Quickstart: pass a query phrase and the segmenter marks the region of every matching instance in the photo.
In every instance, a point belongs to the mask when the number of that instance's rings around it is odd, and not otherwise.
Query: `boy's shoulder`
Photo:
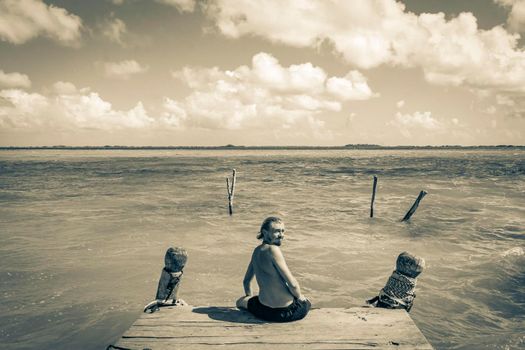
[[[262,244],[255,248],[254,253],[258,253],[262,254],[275,256],[276,255],[282,255],[282,253],[279,247],[275,245],[266,244]]]

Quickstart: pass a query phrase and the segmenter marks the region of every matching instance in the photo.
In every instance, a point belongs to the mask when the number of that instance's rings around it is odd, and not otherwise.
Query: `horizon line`
[[[289,146],[277,145],[265,146],[257,145],[251,146],[227,144],[228,145],[208,146],[201,145],[185,146],[178,145],[162,146],[151,146],[143,145],[139,146],[117,145],[98,145],[94,146],[86,145],[79,146],[61,145],[41,146],[43,145],[33,146],[0,146],[0,150],[46,149],[69,149],[73,150],[84,149],[100,150],[107,149],[152,149],[204,149],[247,149],[251,150],[258,149],[462,149],[485,148],[525,148],[525,145],[506,145],[502,144],[496,145],[409,145],[389,145],[367,144],[353,144],[326,146],[314,145],[315,146],[299,145],[287,145]]]

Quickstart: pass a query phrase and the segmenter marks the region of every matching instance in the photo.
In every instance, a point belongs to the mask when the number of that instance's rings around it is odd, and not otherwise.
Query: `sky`
[[[0,146],[93,146],[110,145],[149,146],[217,146],[229,144],[252,146],[282,145],[335,146],[350,144],[409,145],[525,145],[525,9],[525,0],[207,0],[0,0]]]

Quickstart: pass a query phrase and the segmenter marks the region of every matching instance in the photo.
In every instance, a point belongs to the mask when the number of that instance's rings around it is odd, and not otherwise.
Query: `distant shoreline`
[[[511,145],[496,145],[474,146],[449,145],[435,146],[387,146],[368,144],[350,144],[342,146],[240,146],[236,145],[214,146],[121,146],[117,145],[113,146],[108,145],[104,146],[65,146],[61,145],[51,146],[0,146],[0,150],[4,151],[7,150],[464,150],[487,149],[491,150],[514,149],[525,150],[525,146]]]

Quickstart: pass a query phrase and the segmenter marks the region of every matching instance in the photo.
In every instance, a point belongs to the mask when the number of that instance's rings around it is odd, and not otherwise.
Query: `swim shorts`
[[[300,320],[305,317],[311,308],[311,304],[309,300],[303,300],[303,301],[296,299],[288,306],[283,308],[272,308],[262,304],[259,300],[258,296],[254,296],[248,300],[247,309],[255,316],[261,319],[272,322],[288,322]]]

